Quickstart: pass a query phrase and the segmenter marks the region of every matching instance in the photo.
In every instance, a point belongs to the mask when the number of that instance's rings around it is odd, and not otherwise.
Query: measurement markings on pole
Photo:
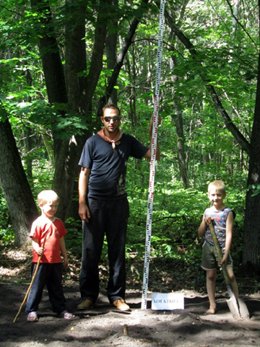
[[[153,124],[153,128],[151,150],[150,179],[149,177],[149,191],[147,211],[146,232],[145,259],[144,260],[143,282],[142,299],[142,303],[141,308],[146,310],[147,306],[147,296],[149,276],[149,267],[150,255],[151,241],[152,219],[153,204],[154,192],[155,168],[156,156],[157,136],[159,105],[160,80],[161,70],[162,51],[163,35],[163,25],[164,11],[165,1],[161,0],[160,7],[159,27],[158,46],[157,60],[156,83],[154,103]]]

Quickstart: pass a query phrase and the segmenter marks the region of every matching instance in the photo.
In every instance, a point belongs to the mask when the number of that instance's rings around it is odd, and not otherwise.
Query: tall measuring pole
[[[148,204],[147,211],[146,234],[145,256],[144,261],[143,282],[142,299],[142,303],[141,308],[146,310],[147,306],[147,296],[149,276],[149,270],[150,252],[151,244],[152,222],[153,201],[154,195],[155,166],[156,159],[157,137],[159,106],[160,79],[161,71],[162,48],[163,38],[163,27],[164,11],[165,1],[161,0],[160,6],[159,29],[158,44],[157,63],[156,80],[156,84],[154,102],[153,125],[152,139],[151,148],[151,157],[150,172],[149,187]]]

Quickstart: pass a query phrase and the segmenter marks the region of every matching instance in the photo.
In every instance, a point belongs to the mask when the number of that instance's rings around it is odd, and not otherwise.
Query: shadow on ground
[[[0,284],[0,327],[1,331],[0,340],[0,346],[11,347],[19,346],[34,347],[51,346],[64,347],[69,345],[74,347],[93,346],[101,346],[106,347],[113,346],[136,347],[143,346],[152,347],[157,346],[172,347],[176,346],[181,347],[236,346],[260,346],[260,295],[256,294],[244,297],[251,316],[249,320],[241,321],[234,320],[228,308],[225,297],[221,296],[217,297],[217,306],[218,310],[216,315],[207,316],[203,314],[208,307],[207,297],[203,297],[194,292],[185,292],[185,310],[157,311],[151,310],[151,303],[149,295],[146,310],[141,310],[141,291],[128,292],[126,299],[132,310],[129,314],[116,311],[109,303],[103,292],[100,296],[95,309],[88,311],[77,311],[77,305],[79,301],[78,285],[66,286],[64,288],[68,309],[75,313],[75,319],[68,321],[57,317],[51,310],[47,293],[45,290],[38,313],[39,319],[38,323],[27,323],[24,308],[14,324],[13,321],[23,300],[28,287],[27,285],[9,284]]]

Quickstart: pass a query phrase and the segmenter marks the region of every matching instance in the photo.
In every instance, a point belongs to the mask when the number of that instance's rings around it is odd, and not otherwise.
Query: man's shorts
[[[212,270],[217,269],[218,266],[220,266],[222,265],[219,265],[217,251],[214,245],[209,244],[207,241],[205,241],[202,247],[203,247],[202,260],[201,267],[205,270]],[[228,258],[226,265],[228,267],[232,267],[233,265],[233,261],[230,254],[229,253]],[[222,254],[224,254],[225,249],[223,248],[221,248]]]

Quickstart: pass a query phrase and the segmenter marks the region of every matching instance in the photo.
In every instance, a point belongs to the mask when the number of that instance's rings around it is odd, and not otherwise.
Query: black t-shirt
[[[116,145],[113,151],[112,144],[106,141],[100,135],[95,135],[89,138],[86,142],[83,149],[79,163],[80,166],[91,170],[88,185],[88,197],[103,199],[120,198],[126,194],[125,189],[125,185],[126,167],[127,161],[130,156],[140,159],[145,155],[149,148],[141,144],[137,139],[130,135],[123,134],[119,145]]]

